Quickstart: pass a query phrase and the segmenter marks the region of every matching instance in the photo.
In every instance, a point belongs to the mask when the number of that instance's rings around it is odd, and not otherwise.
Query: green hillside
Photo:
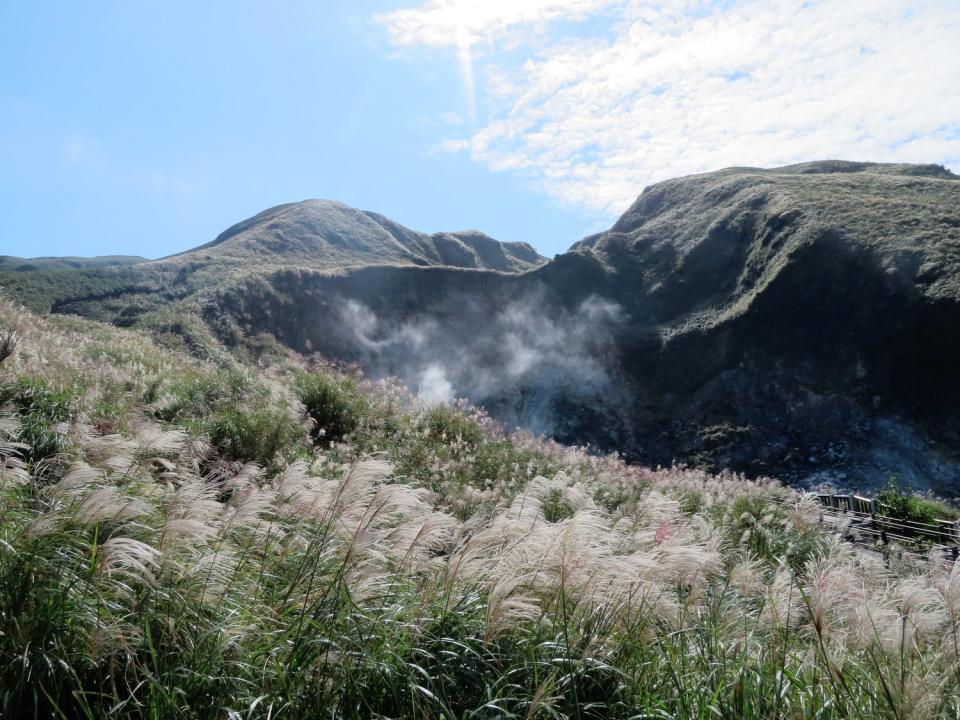
[[[588,445],[648,466],[684,463],[715,473],[729,468],[752,477],[774,476],[794,486],[812,488],[824,483],[852,491],[877,492],[894,476],[907,486],[949,497],[960,497],[960,376],[954,368],[960,345],[960,178],[939,166],[822,161],[771,169],[738,167],[670,180],[649,187],[608,231],[586,238],[549,262],[523,243],[500,243],[476,231],[429,234],[412,231],[380,215],[316,199],[277,206],[233,226],[205,245],[169,258],[125,266],[0,273],[0,288],[35,312],[76,315],[149,332],[163,343],[207,358],[219,343],[253,361],[276,346],[359,364],[372,378],[398,377],[416,393],[428,378],[439,378],[449,397],[466,397],[503,423],[572,444]]]
[[[0,256],[0,272],[32,272],[42,270],[53,270],[76,269],[130,265],[146,261],[144,257],[119,255],[119,256],[77,257],[51,257],[23,258],[11,256]]]
[[[150,335],[64,315],[42,319],[5,300],[0,305],[0,337],[7,338],[0,376],[0,714],[6,717],[274,718],[635,717],[952,718],[960,711],[957,642],[960,617],[960,571],[891,549],[886,562],[832,535],[812,499],[778,484],[677,468],[652,470],[503,430],[477,410],[420,404],[395,384],[374,382],[274,346],[256,365],[241,362],[196,327],[205,358],[157,343]]]

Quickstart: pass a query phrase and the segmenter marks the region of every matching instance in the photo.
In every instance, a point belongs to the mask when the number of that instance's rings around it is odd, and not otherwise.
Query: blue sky
[[[382,27],[371,18],[398,5],[390,2],[166,2],[0,3],[0,210],[5,218],[0,233],[0,254],[31,255],[141,254],[152,258],[206,243],[227,226],[274,204],[313,197],[330,198],[382,213],[413,228],[428,231],[478,228],[501,239],[533,241],[543,252],[560,252],[596,224],[597,217],[532,190],[525,179],[492,172],[462,156],[432,150],[443,130],[444,114],[463,115],[464,102],[454,52],[442,52],[421,62],[395,58]]]
[[[271,205],[317,196],[380,212],[415,229],[430,231],[478,228],[502,240],[527,240],[549,256],[610,223],[650,181],[737,164],[768,166],[827,157],[939,163],[960,168],[960,51],[960,3],[926,0],[381,0],[345,2],[19,2],[0,0],[0,255],[139,254],[154,258],[205,243],[226,227]]]

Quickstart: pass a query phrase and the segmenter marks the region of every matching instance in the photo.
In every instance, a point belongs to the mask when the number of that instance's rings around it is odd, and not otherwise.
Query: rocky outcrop
[[[628,378],[640,388],[639,435],[648,440],[644,455],[664,461],[670,456],[810,482],[822,479],[858,486],[882,484],[894,474],[916,486],[950,491],[960,482],[955,451],[960,448],[960,376],[953,367],[960,348],[960,179],[938,166],[906,166],[827,162],[768,170],[734,169],[662,183],[647,189],[611,230],[576,245],[574,252],[597,258],[616,279],[617,296],[630,310],[634,350],[626,362]]]
[[[295,350],[355,361],[373,375],[398,375],[430,401],[467,396],[505,422],[654,465],[674,462],[774,476],[799,484],[829,483],[863,490],[883,485],[892,474],[918,488],[960,495],[960,223],[960,178],[938,166],[829,162],[772,169],[736,168],[659,183],[647,189],[609,231],[584,239],[549,263],[524,244],[499,243],[477,232],[424,235],[380,216],[322,200],[279,206],[232,227],[208,245],[166,260],[86,276],[64,275],[42,287],[79,287],[90,297],[61,300],[54,308],[128,324],[147,324],[159,309],[199,315],[225,345],[237,348],[266,333]]]
[[[501,419],[575,443],[588,443],[651,464],[687,463],[781,477],[803,485],[824,481],[861,488],[884,484],[892,474],[918,487],[949,493],[960,487],[960,374],[954,370],[960,344],[960,179],[938,167],[829,162],[766,170],[738,168],[665,182],[648,188],[610,230],[577,243],[570,252],[529,273],[510,275],[423,268],[361,269],[336,274],[283,272],[233,287],[207,302],[208,319],[234,341],[267,326],[286,344],[360,362],[374,374],[398,373],[416,390],[432,368],[452,390],[489,407]],[[599,305],[607,308],[600,317],[587,315]]]

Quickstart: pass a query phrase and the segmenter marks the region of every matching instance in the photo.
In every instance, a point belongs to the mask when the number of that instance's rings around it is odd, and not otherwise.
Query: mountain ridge
[[[652,464],[690,463],[713,470],[728,468],[809,485],[824,481],[861,488],[877,487],[894,473],[915,486],[950,493],[960,491],[960,385],[948,359],[960,353],[960,178],[939,166],[822,161],[772,169],[735,168],[665,181],[647,188],[609,230],[586,238],[548,262],[526,246],[502,245],[478,232],[419,234],[384,217],[325,200],[277,206],[235,225],[206,245],[168,259],[128,268],[1,276],[23,298],[46,278],[51,286],[82,280],[88,288],[46,307],[170,335],[195,348],[220,342],[237,352],[270,353],[270,343],[357,363],[372,376],[397,375],[429,397],[464,396],[487,407],[501,421]]]
[[[0,272],[29,272],[41,270],[68,269],[78,269],[98,267],[110,267],[130,265],[146,262],[147,258],[139,256],[115,255],[85,257],[65,256],[61,257],[53,256],[44,256],[28,258],[23,257],[0,255]]]
[[[165,258],[160,261],[185,260],[216,250],[221,256],[277,260],[278,264],[337,265],[390,263],[435,264],[516,272],[529,269],[547,261],[526,243],[501,243],[478,231],[441,232],[430,235],[409,229],[377,213],[357,209],[337,201],[311,199],[269,208],[226,229],[211,242]]]

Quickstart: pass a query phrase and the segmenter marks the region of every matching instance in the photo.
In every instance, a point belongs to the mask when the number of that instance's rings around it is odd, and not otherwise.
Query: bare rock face
[[[652,464],[680,463],[780,477],[790,482],[870,489],[894,475],[918,488],[960,495],[960,178],[938,166],[825,161],[772,169],[736,168],[672,180],[649,187],[609,231],[584,239],[548,263],[525,244],[499,243],[476,231],[424,235],[381,216],[324,200],[275,207],[231,228],[207,246],[161,261],[112,269],[10,274],[0,280],[43,310],[81,313],[122,324],[158,327],[173,313],[198,318],[228,347],[242,347],[265,333],[290,348],[358,362],[372,375],[398,375],[430,402],[468,396],[506,423]]]
[[[595,258],[610,271],[616,298],[628,308],[631,322],[621,343],[626,376],[636,389],[638,433],[646,459],[687,459],[809,482],[824,480],[860,487],[881,484],[893,473],[919,487],[956,490],[960,476],[955,454],[960,447],[960,375],[955,369],[960,343],[960,179],[939,167],[826,162],[767,170],[733,169],[665,182],[647,189],[610,231],[578,243],[572,251]]]
[[[647,189],[610,230],[577,243],[570,252],[529,273],[499,277],[442,269],[358,270],[336,278],[299,274],[272,278],[267,284],[277,297],[307,297],[297,308],[327,308],[277,332],[286,343],[356,360],[376,374],[396,373],[417,389],[430,370],[450,385],[450,392],[487,405],[500,419],[575,443],[588,443],[651,464],[687,463],[780,477],[796,483],[865,488],[884,484],[892,474],[915,486],[949,494],[960,488],[960,371],[960,179],[939,167],[826,162],[768,170],[738,168],[665,182]],[[224,304],[249,307],[256,292],[235,288]],[[343,307],[354,307],[363,319],[343,317]]]

